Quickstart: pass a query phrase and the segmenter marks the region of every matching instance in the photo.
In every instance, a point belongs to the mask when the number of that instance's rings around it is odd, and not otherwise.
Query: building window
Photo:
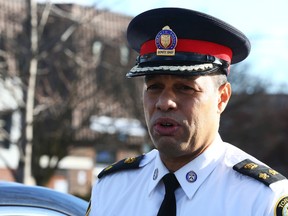
[[[114,162],[115,162],[115,154],[109,151],[100,151],[97,153],[96,162],[96,163],[105,164],[110,164]]]
[[[10,135],[12,123],[12,114],[10,113],[0,114],[0,145],[4,147],[5,148],[9,148],[10,144]]]
[[[129,60],[129,50],[127,46],[123,45],[121,45],[120,48],[120,61],[121,65],[125,66],[126,65],[128,64]]]
[[[93,44],[92,48],[92,52],[94,56],[100,56],[101,54],[102,46],[103,48],[102,42],[98,41],[95,41]]]

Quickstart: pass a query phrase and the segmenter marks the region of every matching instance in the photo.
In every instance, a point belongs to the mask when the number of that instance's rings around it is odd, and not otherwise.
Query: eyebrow
[[[172,76],[182,79],[191,80],[193,81],[197,79],[196,78],[200,77],[198,76],[193,76],[177,75],[169,75]],[[155,77],[160,76],[162,75],[146,75],[144,81],[147,82],[151,80],[155,79]]]

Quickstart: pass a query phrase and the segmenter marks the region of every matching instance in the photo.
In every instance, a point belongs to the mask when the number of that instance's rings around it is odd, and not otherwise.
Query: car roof
[[[0,182],[0,206],[24,206],[51,209],[69,215],[84,215],[88,205],[88,202],[81,199],[77,197],[72,195],[59,192],[55,190],[39,186],[28,186],[21,184],[14,183]]]

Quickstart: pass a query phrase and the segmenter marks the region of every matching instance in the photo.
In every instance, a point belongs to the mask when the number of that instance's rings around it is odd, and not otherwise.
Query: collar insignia
[[[174,56],[175,54],[175,48],[177,44],[177,37],[175,33],[171,30],[169,26],[166,26],[156,35],[155,39],[155,43],[157,48],[157,50],[156,54],[160,56]]]

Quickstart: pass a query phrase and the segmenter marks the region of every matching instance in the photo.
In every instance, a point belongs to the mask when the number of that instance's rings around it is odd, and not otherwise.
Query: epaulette
[[[273,183],[281,180],[286,179],[285,177],[276,171],[270,168],[263,165],[258,164],[254,162],[249,159],[246,159],[241,162],[233,166],[233,169],[243,174],[251,177],[263,183],[268,186]]]
[[[123,170],[135,169],[139,168],[140,163],[144,156],[145,155],[141,155],[137,157],[132,157],[126,158],[111,165],[110,165],[101,171],[98,176],[99,179],[106,175],[117,172]]]

